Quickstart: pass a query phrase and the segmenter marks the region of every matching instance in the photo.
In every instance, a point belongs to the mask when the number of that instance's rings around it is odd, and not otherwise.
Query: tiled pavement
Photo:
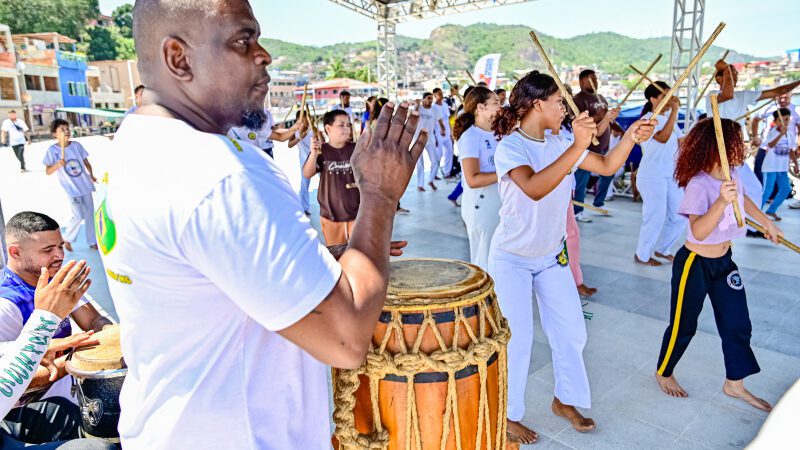
[[[662,395],[653,379],[657,355],[668,316],[670,266],[654,268],[635,265],[632,260],[640,221],[640,205],[620,198],[605,205],[613,214],[609,217],[596,217],[592,223],[580,224],[582,239],[582,264],[587,284],[600,289],[585,308],[594,315],[587,323],[589,337],[585,357],[593,392],[593,409],[589,412],[599,425],[593,433],[579,434],[550,412],[553,384],[550,353],[544,336],[537,324],[526,402],[527,412],[524,422],[541,433],[540,443],[531,448],[627,449],[742,448],[753,439],[767,415],[721,393],[724,370],[720,345],[709,303],[700,317],[699,330],[675,372],[690,397],[681,400]],[[745,282],[753,328],[753,345],[763,372],[746,379],[748,387],[774,405],[800,375],[800,256],[784,248],[775,248],[766,241],[743,239],[735,242],[734,253]],[[412,212],[396,218],[394,238],[410,240],[405,256],[468,259],[468,245],[459,210],[445,199],[453,185],[439,182],[440,191],[420,193],[409,188],[401,203]],[[44,144],[36,144],[27,152],[29,164],[38,171],[20,175],[10,149],[0,147],[0,195],[6,219],[24,208],[47,212],[63,223],[70,215],[54,177],[46,177],[36,162],[41,161]],[[295,188],[300,184],[297,154],[280,145],[276,149],[278,164],[285,169]],[[800,212],[783,208],[781,226],[791,240],[800,241]],[[100,138],[88,138],[84,144],[100,174],[109,144]],[[90,292],[97,303],[115,316],[104,279],[96,277]],[[101,265],[96,253],[78,249],[76,257],[87,257],[96,268]],[[318,228],[318,206],[312,201],[313,225]]]

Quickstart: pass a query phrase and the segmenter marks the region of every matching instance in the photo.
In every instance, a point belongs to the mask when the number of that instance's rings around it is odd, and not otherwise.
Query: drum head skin
[[[392,309],[398,308],[405,309],[426,309],[439,307],[461,300],[467,301],[471,298],[480,296],[487,290],[491,289],[493,284],[488,274],[478,267],[465,262],[452,260],[427,258],[423,259],[408,259],[393,261],[390,265],[390,275],[386,307]]]
[[[110,325],[94,335],[101,343],[96,346],[83,348],[75,351],[70,362],[74,368],[84,371],[90,371],[113,370],[125,368],[125,364],[123,360],[120,345],[119,325]]]

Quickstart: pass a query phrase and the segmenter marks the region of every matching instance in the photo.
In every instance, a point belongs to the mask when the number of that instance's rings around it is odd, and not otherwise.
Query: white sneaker
[[[592,219],[583,211],[575,215],[575,217],[578,222],[582,222],[587,223],[592,222]]]
[[[795,201],[789,204],[788,207],[791,209],[800,209],[800,200],[795,200]]]

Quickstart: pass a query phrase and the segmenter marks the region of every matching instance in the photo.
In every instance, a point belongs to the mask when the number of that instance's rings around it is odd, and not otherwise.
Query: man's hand
[[[40,365],[46,368],[50,373],[49,381],[53,382],[62,377],[59,365],[55,361],[63,355],[68,350],[72,348],[82,348],[97,345],[100,343],[98,339],[94,337],[94,330],[73,335],[66,338],[58,339],[52,339],[47,351],[43,356]]]
[[[407,241],[391,241],[390,246],[389,252],[390,256],[395,256],[395,257],[404,255],[402,249],[406,247],[408,243]],[[338,260],[348,247],[345,243],[344,245],[336,245],[327,247],[330,253]]]
[[[412,147],[412,143],[420,115],[416,112],[408,113],[408,106],[405,102],[395,109],[394,103],[387,103],[382,109],[374,130],[367,128],[359,140],[351,160],[353,172],[362,198],[373,197],[383,198],[395,208],[408,185],[412,173],[428,139],[427,131],[423,130]]]
[[[772,221],[767,221],[765,228],[767,232],[764,237],[769,240],[775,244],[780,244],[780,238],[784,236],[783,231],[778,228]]]
[[[611,122],[615,121],[618,116],[619,115],[621,110],[619,106],[616,107],[611,109],[607,111],[606,116],[609,120],[609,122]]]
[[[760,137],[758,136],[752,136],[751,139],[751,143],[756,147],[760,147],[762,143],[762,141]]]
[[[86,260],[76,264],[75,261],[70,261],[60,269],[48,284],[48,272],[46,268],[42,267],[34,298],[35,308],[51,312],[62,319],[69,315],[79,300],[87,291],[92,282],[87,278],[91,270],[86,264]]]

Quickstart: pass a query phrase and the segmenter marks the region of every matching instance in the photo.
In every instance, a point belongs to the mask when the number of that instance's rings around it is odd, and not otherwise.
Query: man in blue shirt
[[[7,243],[8,265],[0,271],[0,342],[14,341],[19,335],[35,307],[34,300],[35,288],[42,267],[48,268],[50,278],[62,267],[64,256],[64,241],[57,222],[44,214],[32,212],[22,212],[12,217],[6,225],[5,235]],[[42,366],[37,369],[27,392],[19,402],[17,408],[12,409],[0,425],[0,429],[22,442],[37,443],[76,438],[80,415],[74,399],[70,393],[71,381],[65,370],[65,355],[53,360],[58,370],[56,382],[50,382],[51,372]],[[91,332],[99,330],[112,323],[104,317],[84,298],[80,300],[70,316],[81,329]],[[69,318],[65,318],[58,326],[52,345],[73,335]],[[85,341],[85,345],[94,345],[98,341],[90,339]]]

